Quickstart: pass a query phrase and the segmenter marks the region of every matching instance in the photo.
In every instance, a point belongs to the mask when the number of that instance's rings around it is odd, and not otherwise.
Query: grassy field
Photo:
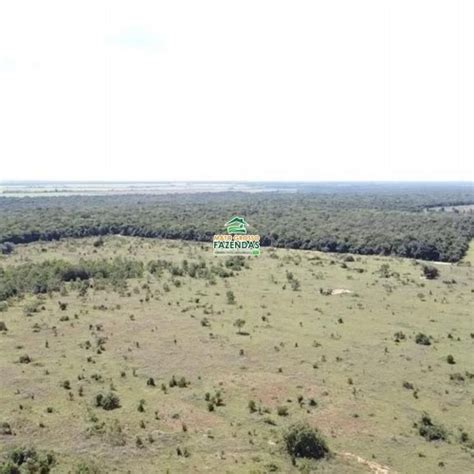
[[[127,281],[126,286],[91,280],[89,289],[68,282],[62,291],[11,300],[0,316],[7,329],[0,333],[0,456],[18,445],[55,453],[53,472],[210,473],[324,472],[337,473],[472,473],[473,439],[473,294],[471,259],[459,264],[432,264],[440,270],[440,277],[431,281],[423,278],[421,264],[409,259],[325,254],[317,252],[263,248],[261,257],[246,259],[245,267],[226,278],[207,279],[176,274],[166,270]],[[121,256],[141,261],[168,260],[178,268],[186,261],[218,265],[226,260],[212,255],[210,244],[120,237],[105,237],[103,246],[94,246],[95,238],[18,246],[11,255],[0,257],[1,267],[58,258],[73,262]],[[283,442],[284,431],[296,421],[304,421],[321,430],[333,455],[328,460],[292,462]],[[428,441],[419,433],[423,412],[445,429],[445,440]],[[121,406],[110,411],[96,406],[96,395],[111,392],[119,398]],[[418,333],[427,334],[429,345],[416,343]]]

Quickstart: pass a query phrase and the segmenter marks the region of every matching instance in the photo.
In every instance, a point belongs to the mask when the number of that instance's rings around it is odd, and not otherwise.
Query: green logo
[[[227,229],[228,234],[246,234],[247,232],[246,226],[248,225],[246,221],[242,217],[234,216],[233,218],[228,221],[225,225]]]
[[[214,255],[252,255],[256,256],[260,255],[260,235],[247,235],[247,228],[248,224],[243,217],[235,216],[226,223],[225,226],[227,230],[227,234],[218,234],[213,236],[213,245]]]

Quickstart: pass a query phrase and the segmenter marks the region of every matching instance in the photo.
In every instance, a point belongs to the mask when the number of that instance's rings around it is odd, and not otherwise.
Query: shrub
[[[0,321],[0,331],[6,331],[4,332],[8,331],[7,327],[5,323],[6,322]]]
[[[25,354],[19,357],[19,362],[22,363],[30,363],[32,361],[31,357],[27,354]]]
[[[428,265],[423,265],[423,275],[429,280],[438,278],[439,274],[439,270],[435,267]]]
[[[298,279],[294,278],[290,281],[290,285],[293,291],[298,291],[300,288],[301,287],[300,282]]]
[[[417,344],[429,346],[431,343],[429,336],[426,335],[422,333],[418,333],[415,338],[415,341]]]
[[[99,236],[99,239],[95,240],[93,244],[94,247],[97,248],[102,247],[104,245],[104,241],[101,236],[100,238]]]
[[[226,292],[227,302],[229,304],[235,304],[235,296],[233,292],[234,291],[229,290]]]
[[[7,422],[4,422],[0,423],[0,434],[3,435],[12,435],[13,433],[10,424]]]
[[[420,435],[426,439],[427,441],[444,440],[446,439],[447,435],[446,431],[442,425],[438,425],[433,423],[429,415],[424,413],[421,418],[418,430]]]
[[[465,380],[464,376],[460,373],[453,373],[452,375],[451,373],[449,377],[451,381],[460,382],[464,382]]]
[[[242,334],[242,329],[243,327],[246,323],[246,321],[240,318],[239,318],[234,322],[234,326],[238,328],[238,334]]]
[[[454,365],[456,363],[454,357],[450,354],[449,354],[446,359],[448,364]]]
[[[278,407],[277,408],[277,412],[278,416],[288,416],[288,408],[285,406],[280,406]]]
[[[95,399],[95,403],[97,407],[100,407],[107,411],[115,409],[120,407],[120,402],[119,397],[111,392],[109,392],[109,393],[105,395],[101,394],[96,395]]]
[[[6,255],[12,253],[15,247],[15,245],[11,242],[5,242],[1,244],[0,245],[0,253],[4,255]]]
[[[406,338],[405,334],[401,331],[398,331],[394,333],[394,340],[395,342],[399,342],[406,339]]]
[[[284,441],[288,452],[292,458],[305,458],[320,459],[328,456],[330,452],[325,440],[317,429],[312,428],[308,425],[303,423],[299,423],[291,426],[284,435]]]
[[[32,473],[48,474],[55,463],[55,458],[53,454],[48,452],[37,452],[35,448],[19,447],[9,452],[6,462],[0,465],[0,472],[7,474]]]

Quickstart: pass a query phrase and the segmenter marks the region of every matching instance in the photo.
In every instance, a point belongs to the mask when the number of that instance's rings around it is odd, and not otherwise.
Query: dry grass
[[[452,381],[450,375],[472,370],[472,269],[464,264],[440,267],[441,278],[432,281],[420,280],[421,267],[410,260],[359,256],[344,269],[342,256],[299,251],[263,249],[261,257],[249,259],[250,268],[210,286],[208,280],[178,277],[182,285],[176,288],[168,272],[158,279],[147,274],[141,281],[128,280],[129,297],[107,289],[90,289],[85,297],[79,297],[76,290],[14,301],[0,316],[9,330],[0,334],[0,390],[1,422],[9,422],[15,435],[0,435],[1,451],[22,444],[55,451],[58,462],[55,472],[71,472],[82,461],[93,461],[104,472],[269,472],[273,465],[282,472],[297,471],[283,449],[282,433],[290,423],[304,419],[321,430],[333,452],[348,453],[318,463],[318,472],[399,472],[470,472],[471,450],[458,440],[461,428],[469,432],[472,409],[472,380]],[[152,259],[219,261],[205,244],[200,244],[113,237],[97,250],[90,239],[18,246],[14,254],[0,260],[1,265],[48,259],[110,258],[117,255],[148,261]],[[425,410],[448,429],[450,442],[428,443],[412,425]],[[121,407],[107,412],[94,406],[95,394],[112,391],[119,396]],[[28,317],[23,314],[23,307],[38,298],[45,309]],[[205,393],[215,394],[219,390],[224,404],[209,411]],[[432,346],[419,346],[413,339],[419,331],[433,336]],[[287,269],[301,282],[301,290],[293,291],[287,283]],[[191,382],[187,388],[168,387],[173,375]],[[386,262],[395,275],[383,279],[378,270]],[[238,335],[234,323],[237,318],[245,319],[245,335]],[[233,290],[237,304],[227,305],[226,291]],[[18,364],[18,357],[26,353],[33,359],[30,364]],[[248,400],[254,400],[261,413],[249,413]],[[393,334],[401,330],[407,338],[396,344]],[[103,353],[97,354],[97,338],[105,338]],[[287,406],[289,416],[277,416],[278,406]],[[331,293],[340,288],[351,290],[332,298]],[[447,353],[454,355],[455,365],[446,364]],[[402,387],[405,380],[415,385],[413,391]],[[59,309],[58,301],[68,303],[66,312]],[[211,322],[209,328],[200,324],[204,316]],[[156,387],[147,386],[149,376],[154,378]],[[71,390],[62,387],[64,380],[70,381]],[[136,409],[143,398],[145,412]],[[136,447],[137,435],[145,447]],[[163,291],[165,281],[172,290]],[[59,320],[67,313],[69,321]]]

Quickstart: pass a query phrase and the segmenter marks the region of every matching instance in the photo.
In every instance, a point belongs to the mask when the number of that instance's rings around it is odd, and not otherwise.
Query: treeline
[[[465,254],[470,240],[474,235],[474,217],[468,214],[425,212],[425,208],[437,205],[468,204],[474,202],[471,188],[465,186],[420,185],[392,186],[366,186],[352,190],[345,187],[339,193],[333,190],[313,192],[216,193],[160,195],[94,196],[15,198],[0,198],[0,243],[27,243],[39,240],[53,240],[69,237],[98,236],[112,234],[158,238],[210,241],[213,234],[225,231],[224,223],[234,215],[242,215],[250,225],[249,232],[261,234],[263,246],[269,246],[362,254],[393,255],[430,260],[457,262]],[[11,245],[4,252],[11,251]]]
[[[82,260],[76,264],[60,260],[48,260],[38,263],[27,263],[14,266],[0,267],[0,301],[27,293],[37,294],[60,290],[64,282],[81,281],[92,279],[108,279],[114,282],[118,282],[130,278],[137,278],[143,275],[143,263],[136,261],[118,258],[111,261],[103,260]]]
[[[200,260],[196,262],[192,261],[190,262],[185,258],[180,265],[163,259],[154,260],[147,263],[146,268],[150,273],[161,278],[165,270],[173,277],[177,277],[188,276],[192,278],[205,279],[214,282],[214,277],[226,278],[234,276],[234,272],[238,272],[244,268],[248,268],[248,264],[244,256],[232,256],[219,261],[215,264],[207,265],[206,261]]]
[[[176,278],[188,276],[192,278],[205,279],[211,283],[215,283],[215,277],[228,278],[233,276],[244,268],[248,268],[248,263],[243,256],[232,256],[208,265],[205,260],[191,261],[184,259],[179,263],[163,259],[152,260],[144,264],[140,261],[118,258],[111,260],[80,260],[77,264],[58,259],[48,260],[38,263],[28,263],[12,266],[0,267],[0,301],[4,301],[9,298],[23,295],[27,293],[39,294],[60,291],[65,283],[72,282],[83,282],[92,279],[103,284],[105,280],[118,289],[126,279],[142,277],[145,270],[157,278],[167,277],[176,282]]]

